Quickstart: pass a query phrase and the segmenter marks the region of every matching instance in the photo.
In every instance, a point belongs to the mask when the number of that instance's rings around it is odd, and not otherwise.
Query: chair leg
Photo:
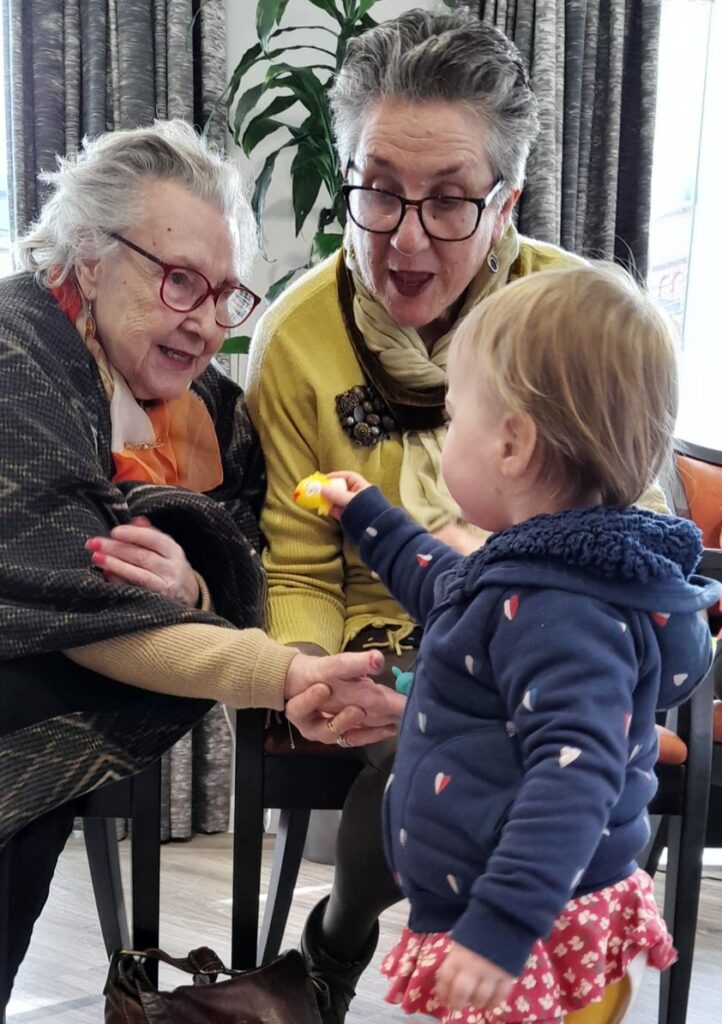
[[[263,965],[277,956],[282,942],[302,857],[310,818],[310,809],[281,811],[273,858],[270,880],[259,943],[259,960]]]
[[[646,846],[638,858],[639,864],[653,879],[657,871],[662,853],[668,842],[668,818],[664,816],[650,816],[651,835]]]
[[[263,751],[265,712],[246,710],[236,715],[236,745],[234,813],[232,909],[231,966],[236,970],[256,967],[259,900],[262,858],[263,822],[264,756]]]
[[[669,822],[668,856],[665,882],[664,915],[678,953],[678,961],[660,976],[659,1024],[684,1024],[686,1018],[692,970],[701,881],[704,834],[698,827],[690,828],[688,819],[675,816]]]
[[[161,783],[161,763],[160,759],[132,780],[132,808],[133,820],[132,843],[132,878],[133,948],[139,950],[159,947],[160,888]],[[157,962],[147,961],[145,968],[152,982],[157,984]]]
[[[130,938],[122,882],[115,818],[83,818],[83,825],[85,845],[102,934],[108,958],[118,949],[129,948]]]

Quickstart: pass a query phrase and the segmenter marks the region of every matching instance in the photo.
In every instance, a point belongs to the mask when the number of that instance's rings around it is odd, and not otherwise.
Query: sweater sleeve
[[[463,561],[463,556],[433,537],[401,509],[391,506],[375,486],[363,491],[350,502],[343,513],[341,521],[344,531],[357,546],[366,564],[376,572],[397,601],[403,605],[416,622],[424,624],[435,603],[436,582],[440,576]]]
[[[282,326],[277,326],[273,317],[268,315],[259,322],[250,351],[246,396],[250,413],[260,437],[267,468],[268,484],[261,522],[267,545],[263,555],[268,581],[267,623],[270,634],[283,644],[300,641],[317,644],[330,654],[342,649],[345,609],[340,528],[335,520],[298,507],[291,498],[298,481],[319,469],[316,407],[317,396],[308,375],[312,372],[307,354],[305,366],[297,365]]]
[[[608,605],[571,593],[545,590],[503,594],[499,619],[489,648],[492,671],[515,728],[521,752],[523,779],[496,847],[482,875],[473,883],[467,908],[454,927],[452,938],[516,975],[521,970],[535,940],[550,933],[554,921],[578,885],[599,844],[611,811],[622,791],[628,757],[627,725],[632,711],[632,694],[637,681],[637,661],[631,632]]]
[[[124,635],[63,651],[72,661],[115,680],[152,691],[186,697],[212,699],[236,708],[263,707],[281,710],[284,705],[285,676],[296,651],[273,642],[259,629],[240,630],[199,623],[183,623]]]

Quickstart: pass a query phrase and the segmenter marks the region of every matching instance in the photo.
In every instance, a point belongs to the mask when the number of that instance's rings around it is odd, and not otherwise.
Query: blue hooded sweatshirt
[[[641,510],[598,507],[537,516],[492,536],[481,550],[466,559],[431,536],[399,509],[391,507],[376,488],[368,488],[349,503],[340,522],[366,562],[424,629],[384,807],[386,851],[402,890],[411,902],[410,927],[417,932],[450,931],[453,939],[518,976],[536,939],[547,937],[567,900],[618,882],[636,870],[635,858],[650,836],[646,808],[656,789],[655,710],[682,703],[705,676],[712,658],[708,622],[697,613],[718,599],[722,588],[714,581],[691,576],[702,552],[698,529],[687,521]]]

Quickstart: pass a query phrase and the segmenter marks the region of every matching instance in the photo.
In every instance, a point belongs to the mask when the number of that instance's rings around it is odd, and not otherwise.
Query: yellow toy
[[[293,500],[302,508],[316,511],[318,515],[327,516],[332,508],[332,503],[322,495],[321,489],[333,482],[324,474],[317,471],[298,482],[293,494]]]

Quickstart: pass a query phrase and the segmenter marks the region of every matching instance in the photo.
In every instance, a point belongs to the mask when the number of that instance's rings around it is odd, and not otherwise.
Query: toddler
[[[709,629],[698,613],[719,598],[718,584],[692,575],[701,553],[699,530],[690,522],[641,510],[633,504],[655,478],[669,452],[678,401],[674,341],[666,321],[628,276],[614,267],[585,267],[535,274],[499,291],[471,312],[457,330],[448,367],[448,432],[442,459],[443,476],[466,521],[494,533],[481,550],[465,558],[426,533],[356,473],[337,473],[349,490],[334,484],[323,490],[363,558],[424,628],[384,807],[387,854],[411,908],[409,926],[382,966],[391,983],[388,1000],[445,1022],[620,1021],[630,1000],[630,966],[646,963],[662,971],[676,959],[671,940],[655,905],[651,880],[634,862],[650,836],[646,807],[656,790],[655,710],[683,702],[707,673],[711,657]]]

